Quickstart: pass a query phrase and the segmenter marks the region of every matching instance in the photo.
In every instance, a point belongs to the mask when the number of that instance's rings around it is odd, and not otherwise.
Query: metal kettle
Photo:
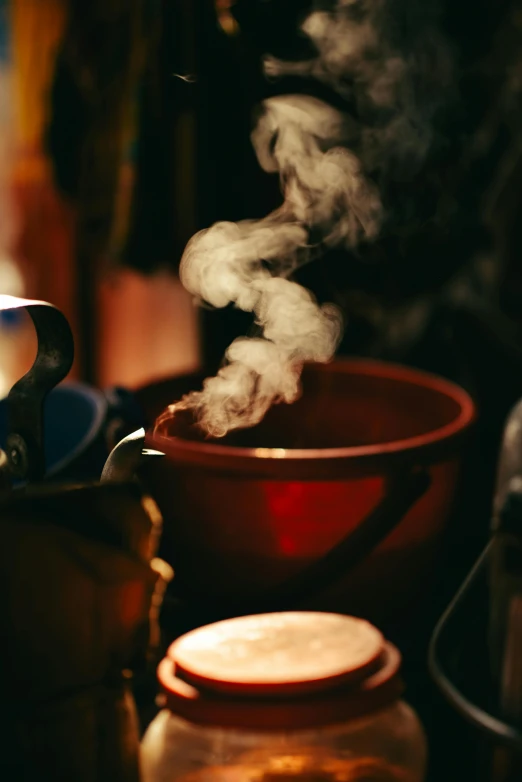
[[[489,778],[494,782],[514,782],[522,779],[522,400],[511,411],[505,427],[500,456],[492,519],[490,540],[434,630],[429,651],[429,665],[432,676],[440,690],[455,710],[474,726],[492,743],[493,755]],[[479,665],[470,662],[478,657]],[[469,668],[476,670],[469,675]]]
[[[45,482],[44,404],[49,391],[66,376],[72,364],[74,347],[70,327],[61,312],[48,303],[0,296],[0,309],[25,308],[34,322],[38,339],[37,357],[30,371],[13,386],[7,400],[9,421],[5,450],[0,453],[0,622],[3,632],[0,654],[0,779],[74,780],[80,782],[139,782],[139,727],[132,681],[145,674],[159,639],[158,615],[165,586],[172,574],[168,565],[155,558],[162,522],[156,505],[135,482],[102,483],[98,481],[55,484]]]

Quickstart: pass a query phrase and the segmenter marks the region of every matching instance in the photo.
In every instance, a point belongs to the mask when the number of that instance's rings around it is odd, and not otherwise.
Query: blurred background
[[[316,80],[289,78],[268,81],[262,74],[262,57],[268,52],[286,60],[313,56],[310,41],[298,29],[313,3],[300,0],[120,0],[0,0],[0,291],[51,301],[65,313],[73,328],[77,348],[73,377],[100,387],[120,385],[133,389],[165,376],[216,369],[230,340],[252,328],[251,316],[230,307],[220,310],[198,309],[178,281],[178,266],[185,245],[194,232],[217,221],[261,217],[281,203],[280,183],[260,169],[249,139],[257,105],[266,97],[280,93],[306,92],[344,109],[342,97]],[[478,0],[472,12],[447,0],[425,0],[426,13],[436,7],[455,65],[453,84],[434,123],[434,142],[420,172],[381,191],[390,215],[378,240],[355,251],[331,251],[295,274],[322,301],[335,301],[345,313],[346,331],[338,353],[384,358],[431,370],[457,381],[473,394],[481,411],[485,493],[480,502],[489,504],[500,433],[509,408],[522,394],[522,276],[520,267],[522,163],[522,10],[515,0]],[[0,389],[4,394],[33,360],[34,334],[22,316],[10,314],[0,321]]]
[[[126,0],[0,0],[0,291],[48,300],[60,308],[72,324],[77,348],[73,376],[101,388],[117,384],[133,389],[163,376],[217,368],[229,341],[251,329],[251,316],[231,307],[217,311],[196,308],[178,280],[178,266],[185,244],[194,232],[217,221],[261,217],[281,203],[279,182],[259,168],[249,139],[256,107],[268,95],[304,91],[343,108],[341,96],[315,80],[288,78],[271,81],[262,76],[262,56],[268,52],[285,59],[310,57],[312,44],[298,29],[313,3],[303,0]],[[420,172],[382,193],[392,217],[377,241],[354,252],[333,250],[295,275],[322,301],[335,301],[345,312],[346,330],[339,352],[388,359],[435,371],[460,383],[472,393],[483,413],[485,484],[491,490],[499,436],[509,407],[522,395],[521,305],[522,301],[520,196],[522,185],[522,10],[515,0],[478,0],[471,14],[465,4],[425,0],[426,11],[436,8],[455,63],[455,77],[434,125],[435,140]],[[4,394],[33,360],[33,332],[22,316],[4,315],[0,327],[0,389]]]
[[[1,85],[1,290],[49,300],[62,309],[73,325],[77,345],[76,376],[95,385],[123,384],[134,387],[156,377],[217,364],[230,340],[250,327],[249,316],[234,310],[197,311],[178,281],[177,266],[189,236],[216,221],[262,216],[281,202],[278,181],[259,169],[249,138],[254,108],[265,97],[282,92],[308,92],[338,105],[341,99],[316,82],[288,78],[269,83],[262,75],[261,58],[267,51],[284,58],[309,56],[310,43],[297,29],[312,3],[299,0],[112,0],[83,3],[78,0],[4,0],[0,3]],[[521,160],[520,121],[522,78],[520,43],[522,20],[519,4],[508,0],[480,0],[473,11],[442,2],[442,23],[457,62],[455,89],[437,128],[439,141],[418,175],[392,195],[401,219],[384,230],[380,240],[356,254],[333,252],[297,275],[320,299],[337,301],[345,312],[348,328],[340,351],[402,360],[463,379],[465,361],[469,382],[479,383],[483,366],[489,379],[492,367],[480,347],[478,365],[474,351],[487,321],[488,340],[504,336],[505,362],[494,370],[509,372],[520,315],[521,282],[519,269]],[[10,317],[0,330],[3,389],[7,389],[33,351],[31,331]],[[482,326],[466,321],[465,356],[455,353],[455,340],[445,341],[447,308],[480,300]],[[490,360],[500,361],[496,342]]]
[[[101,388],[119,385],[133,390],[164,377],[216,369],[230,340],[251,330],[252,317],[231,307],[220,310],[197,308],[178,280],[178,266],[186,243],[195,232],[218,221],[262,217],[282,202],[278,179],[261,171],[249,139],[257,105],[268,96],[292,92],[312,94],[342,109],[345,101],[325,84],[301,78],[265,79],[260,65],[267,52],[283,59],[304,59],[314,54],[298,27],[313,3],[306,0],[0,0],[0,292],[50,301],[65,313],[74,331],[76,350],[73,378]],[[354,251],[331,251],[295,274],[321,301],[335,301],[344,311],[347,327],[338,353],[383,358],[434,372],[457,382],[471,393],[480,411],[475,444],[465,465],[461,495],[455,511],[461,545],[450,546],[444,568],[445,581],[426,619],[429,629],[488,539],[499,443],[507,413],[522,396],[522,7],[518,0],[476,0],[472,7],[449,0],[416,0],[419,8],[436,8],[456,66],[453,82],[434,124],[434,141],[420,171],[382,192],[391,218],[376,241]],[[11,311],[0,313],[0,396],[4,396],[35,358],[34,331],[23,315]],[[414,0],[393,0],[398,9]]]

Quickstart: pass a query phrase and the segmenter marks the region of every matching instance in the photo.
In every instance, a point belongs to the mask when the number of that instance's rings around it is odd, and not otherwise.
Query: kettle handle
[[[520,477],[516,475],[509,480],[506,469],[505,481],[500,480],[495,505],[495,511],[491,538],[436,626],[431,639],[428,660],[431,676],[449,703],[472,724],[487,734],[497,743],[514,751],[520,759],[522,752],[522,731],[520,721],[522,706],[522,662],[520,652],[522,637],[522,570],[521,566],[522,540],[521,518],[522,484]],[[447,670],[455,635],[455,628],[466,608],[466,601],[470,600],[485,575],[489,589],[489,645],[492,650],[492,665],[493,680],[499,689],[496,715],[486,712],[485,707],[471,701],[456,684]],[[517,455],[506,453],[505,466]]]
[[[448,650],[451,646],[452,638],[452,620],[457,621],[459,610],[479,580],[482,573],[488,569],[488,565],[497,542],[492,538],[487,545],[437,624],[430,642],[428,664],[431,676],[445,698],[465,719],[502,746],[515,750],[519,755],[522,751],[522,732],[519,727],[508,723],[501,717],[490,714],[485,708],[470,700],[453,681],[444,661],[444,656],[448,657]],[[507,639],[515,629],[508,626],[505,631]]]
[[[6,445],[7,468],[12,477],[18,480],[41,480],[45,473],[43,405],[47,394],[66,377],[70,370],[74,359],[74,341],[69,323],[61,311],[51,304],[43,301],[24,299],[8,295],[0,295],[0,311],[25,309],[31,317],[37,336],[37,354],[31,369],[10,389],[7,399],[8,431]]]

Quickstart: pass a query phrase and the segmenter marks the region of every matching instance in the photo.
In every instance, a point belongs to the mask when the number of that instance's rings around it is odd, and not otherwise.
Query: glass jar
[[[287,612],[226,620],[192,632],[175,641],[157,670],[166,704],[149,727],[142,741],[142,782],[378,782],[423,782],[426,762],[426,743],[422,727],[413,710],[401,699],[400,654],[370,623],[350,617],[315,612]]]

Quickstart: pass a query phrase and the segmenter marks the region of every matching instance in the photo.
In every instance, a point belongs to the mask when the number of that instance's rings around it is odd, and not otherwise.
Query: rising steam
[[[317,56],[309,61],[286,62],[267,55],[264,65],[265,73],[273,78],[287,75],[313,78],[330,86],[350,104],[361,136],[356,143],[357,153],[366,169],[381,176],[393,166],[395,175],[412,176],[423,163],[432,145],[434,133],[433,121],[442,104],[447,101],[453,77],[453,60],[447,41],[438,28],[438,0],[338,0],[333,10],[315,10],[302,24],[302,32],[311,40],[317,51]]]
[[[392,19],[392,0],[339,0],[334,10],[313,12],[301,27],[317,48],[317,57],[307,62],[284,62],[267,56],[264,69],[268,76],[277,77],[288,74],[314,78],[327,83],[352,104],[353,111],[348,115],[310,96],[288,95],[266,100],[251,139],[260,165],[267,172],[278,173],[284,198],[282,206],[262,220],[236,223],[219,223],[191,238],[181,262],[181,282],[194,296],[219,309],[230,304],[254,314],[260,336],[236,339],[226,352],[224,365],[216,376],[205,381],[202,391],[190,394],[167,411],[167,417],[180,408],[193,408],[202,427],[212,436],[222,436],[232,429],[249,427],[259,422],[273,403],[294,401],[299,396],[301,367],[308,361],[327,362],[333,357],[341,334],[342,318],[335,305],[319,305],[308,291],[289,279],[293,271],[331,245],[353,248],[378,236],[385,214],[376,182],[389,170],[413,172],[423,161],[431,145],[431,121],[438,104],[438,91],[419,89],[418,74],[438,67],[436,79],[449,79],[445,50],[434,31],[433,19],[422,18],[417,25],[418,40],[414,51],[401,52],[396,20]],[[423,57],[429,67],[419,64]]]

